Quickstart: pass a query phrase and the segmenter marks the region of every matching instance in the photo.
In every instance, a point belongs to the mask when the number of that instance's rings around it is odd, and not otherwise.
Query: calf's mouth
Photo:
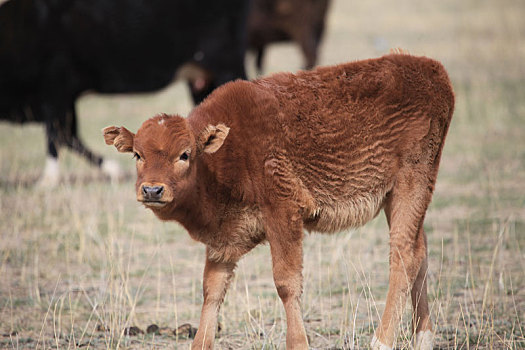
[[[140,202],[149,207],[154,207],[158,208],[163,207],[169,202],[162,201],[158,201],[144,200],[140,201]]]

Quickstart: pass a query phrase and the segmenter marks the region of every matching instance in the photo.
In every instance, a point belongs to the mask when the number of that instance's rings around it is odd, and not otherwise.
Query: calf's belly
[[[386,191],[382,192],[370,193],[350,198],[328,201],[320,204],[315,210],[312,215],[305,219],[304,224],[306,230],[329,233],[337,232],[342,230],[360,227],[377,216],[380,210],[383,208],[386,195]]]

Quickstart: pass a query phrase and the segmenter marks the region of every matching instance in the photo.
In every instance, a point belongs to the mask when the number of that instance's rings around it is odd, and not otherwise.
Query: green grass
[[[525,349],[525,98],[525,2],[518,0],[454,1],[419,2],[415,0],[359,2],[334,0],[321,53],[321,65],[383,55],[392,47],[401,47],[414,54],[428,55],[442,61],[450,74],[456,92],[456,110],[447,140],[434,197],[425,221],[429,250],[429,296],[436,336],[435,345],[441,349]],[[1,123],[0,134],[0,348],[167,349],[187,348],[191,341],[170,335],[124,336],[124,328],[134,325],[144,330],[151,324],[173,328],[188,322],[197,327],[200,310],[204,247],[191,239],[176,223],[162,223],[135,202],[133,177],[119,184],[110,184],[75,154],[63,150],[60,166],[65,179],[57,189],[43,192],[29,185],[40,175],[45,159],[43,127],[34,125],[18,126]],[[362,228],[334,235],[309,235],[304,242],[304,277],[303,316],[312,347],[321,349],[366,348],[383,311],[388,284],[388,231],[383,215]],[[273,284],[268,246],[259,246],[241,261],[220,313],[222,329],[217,340],[217,348],[284,349],[285,314]],[[157,94],[129,96],[86,95],[78,101],[82,137],[95,151],[117,160],[132,175],[133,161],[105,145],[99,130],[108,125],[125,125],[135,131],[145,119],[159,112],[187,114],[192,107],[184,83],[177,83]],[[284,44],[271,47],[266,62],[267,72],[299,69],[303,61],[296,46]],[[410,316],[407,308],[396,348],[410,348]],[[247,59],[253,76],[253,58]]]

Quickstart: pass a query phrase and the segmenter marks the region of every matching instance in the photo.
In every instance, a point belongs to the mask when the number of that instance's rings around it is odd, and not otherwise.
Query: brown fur
[[[423,221],[435,184],[441,152],[454,107],[454,96],[446,72],[439,63],[428,58],[392,53],[381,58],[304,71],[295,74],[283,73],[251,82],[238,81],[224,85],[191,112],[187,119],[177,116],[158,116],[146,121],[135,135],[124,128],[107,127],[104,131],[107,144],[115,144],[120,151],[137,152],[137,199],[143,201],[140,194],[144,186],[165,186],[161,203],[145,203],[161,220],[176,220],[184,226],[192,237],[207,246],[207,259],[204,277],[204,302],[200,325],[193,348],[212,348],[218,308],[223,299],[237,261],[259,243],[268,241],[271,248],[275,284],[286,311],[288,328],[287,348],[307,348],[307,341],[300,310],[303,229],[322,232],[332,232],[364,224],[384,209],[390,226],[390,283],[385,310],[372,347],[392,346],[407,294],[412,293],[414,311],[414,331],[419,332],[431,330],[426,291],[427,249]]]

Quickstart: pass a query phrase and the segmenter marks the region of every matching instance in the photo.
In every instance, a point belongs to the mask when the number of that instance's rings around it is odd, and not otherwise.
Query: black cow
[[[36,121],[45,123],[47,135],[49,156],[43,179],[56,182],[58,174],[49,170],[57,167],[58,150],[61,145],[69,147],[88,159],[92,163],[105,169],[110,164],[85,147],[78,137],[75,102],[81,93],[89,90],[101,93],[149,92],[159,89],[170,83],[177,75],[189,79],[194,102],[198,103],[216,87],[235,78],[245,78],[244,62],[246,27],[249,4],[248,0],[56,0],[10,0],[0,5],[0,119],[18,122]]]
[[[265,47],[270,44],[276,42],[291,41],[299,44],[305,58],[305,68],[310,69],[315,66],[317,59],[317,51],[322,38],[325,26],[325,20],[329,5],[329,0],[253,0],[253,4],[248,21],[248,44],[250,49],[255,51],[256,55],[256,64],[258,72],[262,73],[262,65]]]

